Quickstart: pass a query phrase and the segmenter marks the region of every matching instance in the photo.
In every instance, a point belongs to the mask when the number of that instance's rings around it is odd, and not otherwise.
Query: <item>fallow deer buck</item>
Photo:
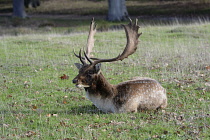
[[[96,31],[96,26],[93,18],[91,23],[86,51],[83,57],[80,49],[79,55],[75,54],[75,56],[79,58],[82,64],[74,63],[79,70],[79,74],[74,78],[72,82],[78,87],[82,87],[85,89],[87,98],[99,109],[106,113],[110,112],[114,113],[131,112],[136,112],[140,110],[153,110],[161,108],[165,108],[167,105],[167,100],[166,91],[156,80],[149,78],[137,78],[114,85],[111,84],[106,80],[101,71],[101,63],[106,62],[111,62],[115,61],[122,60],[135,52],[137,48],[138,39],[141,34],[138,33],[139,26],[137,24],[137,18],[134,24],[132,22],[129,18],[130,22],[128,25],[121,25],[124,27],[127,39],[127,43],[125,48],[123,52],[118,56],[114,58],[108,59],[91,58],[90,53],[94,45],[94,35]],[[90,63],[88,65],[87,61]]]

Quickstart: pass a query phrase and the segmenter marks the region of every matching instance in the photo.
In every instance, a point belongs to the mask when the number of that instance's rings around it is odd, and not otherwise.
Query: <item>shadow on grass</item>
[[[0,115],[13,114],[13,115],[16,114],[16,115],[19,114],[35,114],[51,116],[57,116],[57,114],[63,115],[66,114],[78,115],[87,114],[105,114],[105,113],[101,111],[96,107],[93,105],[83,105],[79,106],[69,107],[66,111],[65,109],[59,110],[50,110],[34,109],[29,111],[11,110],[0,110]]]
[[[105,113],[101,111],[93,105],[83,105],[81,106],[69,108],[71,109],[66,113],[71,114],[79,115],[82,114],[103,114]]]

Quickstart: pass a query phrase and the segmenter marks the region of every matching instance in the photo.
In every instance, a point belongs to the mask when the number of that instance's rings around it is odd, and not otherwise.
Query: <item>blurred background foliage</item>
[[[201,14],[208,15],[210,12],[210,0],[126,0],[126,4],[128,11],[128,13],[132,16],[139,15],[137,16],[150,15],[148,16],[155,15],[177,15],[175,16],[184,15],[196,15]],[[27,13],[32,14],[64,14],[85,15],[101,15],[106,16],[108,9],[108,1],[106,0],[51,0],[40,0],[41,4],[41,6],[37,8],[29,8],[27,9]],[[0,14],[7,13],[11,13],[12,11],[12,0],[0,0]]]

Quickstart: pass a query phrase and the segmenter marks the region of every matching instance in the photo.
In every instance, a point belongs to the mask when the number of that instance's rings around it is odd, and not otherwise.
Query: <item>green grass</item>
[[[210,23],[199,23],[186,25],[178,24],[163,26],[144,26],[140,29],[143,34],[140,38],[140,42],[139,47],[136,53],[121,62],[107,63],[103,64],[102,70],[105,76],[113,85],[135,76],[150,77],[158,80],[167,89],[168,101],[168,106],[165,110],[157,112],[150,111],[137,113],[111,114],[104,114],[92,105],[90,101],[86,99],[84,90],[78,89],[73,85],[71,81],[77,74],[77,70],[73,63],[80,61],[73,54],[73,48],[77,51],[86,44],[87,33],[72,33],[66,34],[47,31],[44,35],[40,33],[16,34],[15,36],[5,35],[0,37],[0,134],[0,139],[42,139],[44,140],[61,139],[143,139],[147,140],[154,139],[202,139],[206,140],[210,138],[210,108],[209,103],[210,99],[209,88],[207,85],[210,81],[210,74],[209,70],[210,62]],[[96,36],[94,56],[102,58],[108,58],[117,56],[125,45],[126,39],[123,31],[98,32]],[[69,80],[61,80],[60,77],[64,74],[69,76]]]

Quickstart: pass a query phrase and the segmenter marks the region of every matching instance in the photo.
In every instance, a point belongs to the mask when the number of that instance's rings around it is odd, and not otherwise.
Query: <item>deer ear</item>
[[[83,65],[78,63],[74,63],[77,68],[80,69],[84,66]]]
[[[99,63],[95,65],[95,69],[97,73],[99,73],[101,68],[101,63]]]

